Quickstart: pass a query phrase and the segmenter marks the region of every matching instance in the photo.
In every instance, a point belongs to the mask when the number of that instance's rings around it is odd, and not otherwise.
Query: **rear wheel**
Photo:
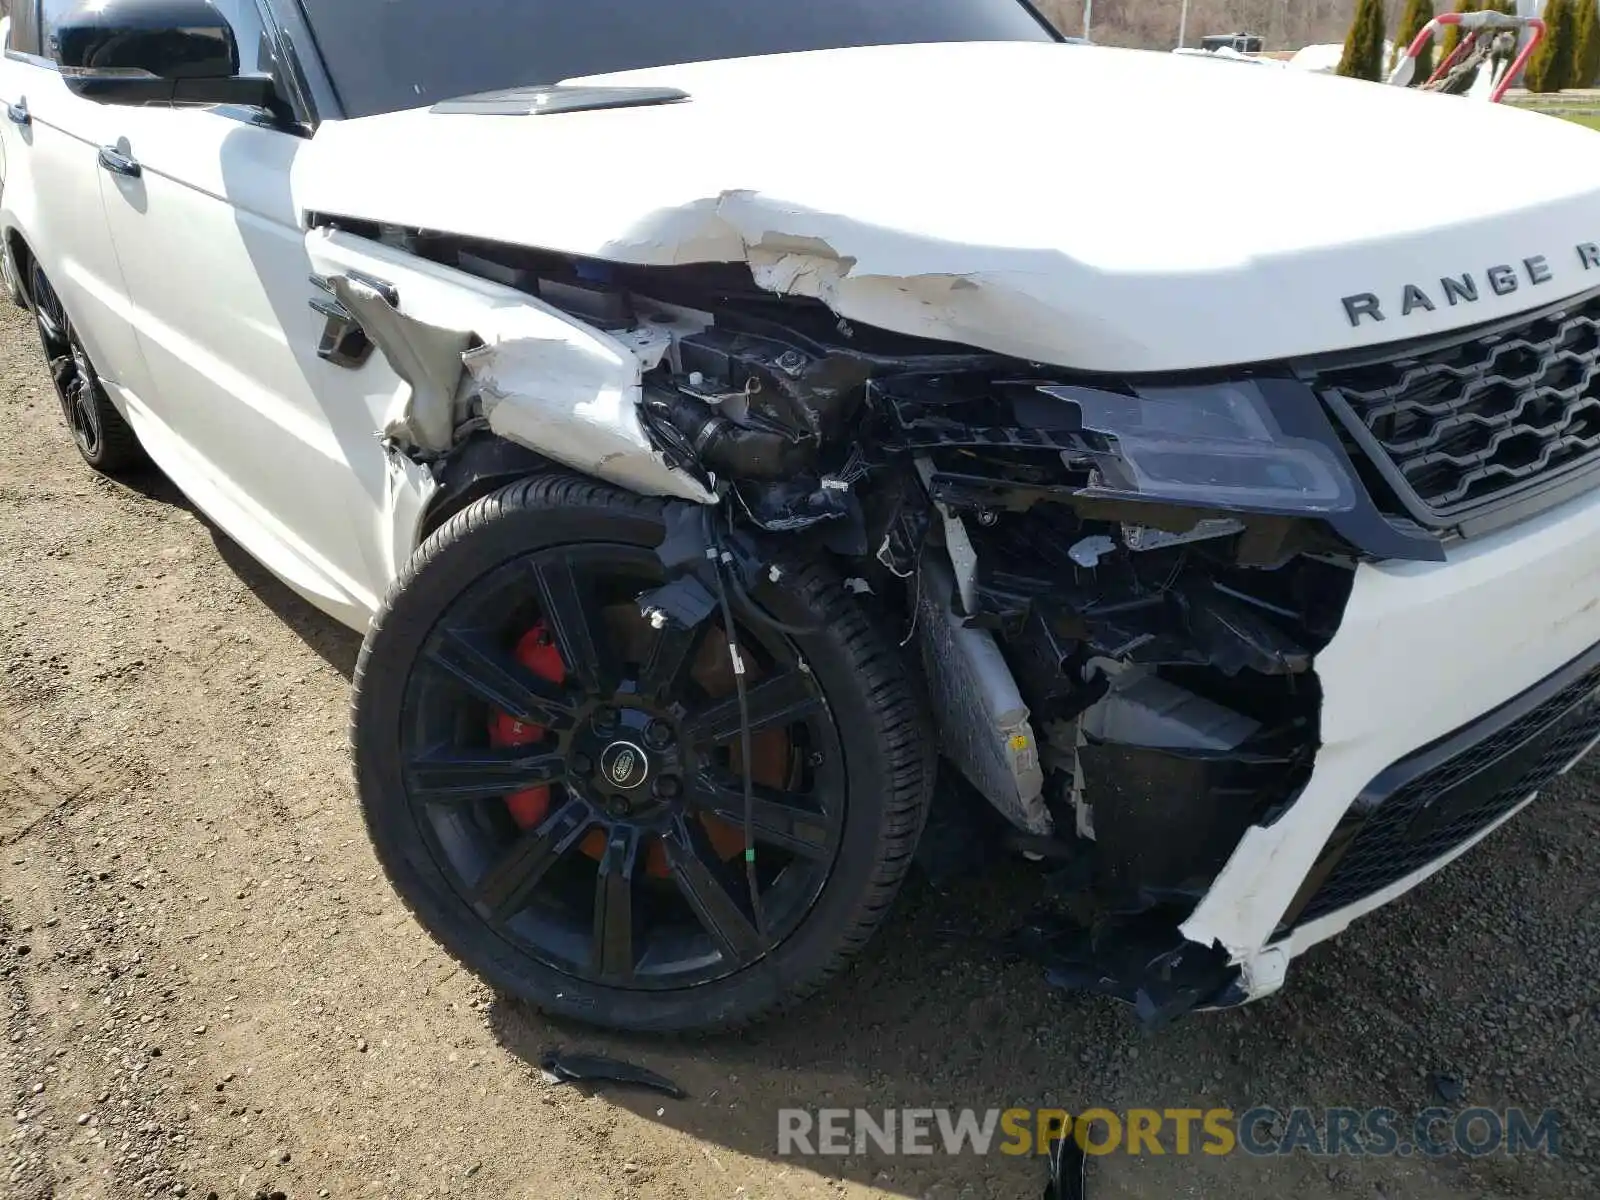
[[[807,997],[841,968],[881,920],[904,874],[925,814],[932,767],[927,727],[894,648],[832,575],[819,566],[791,567],[733,610],[746,673],[753,797],[746,814],[741,721],[729,648],[720,616],[692,631],[652,629],[640,616],[636,596],[662,580],[654,548],[663,536],[659,504],[582,480],[544,476],[510,486],[462,511],[429,539],[394,586],[367,637],[356,673],[352,746],[363,811],[377,852],[398,892],[443,946],[496,986],[551,1011],[608,1026],[666,1032],[741,1024]],[[747,815],[755,849],[753,883],[745,861]],[[762,614],[813,633],[781,631]]]
[[[29,292],[42,347],[63,414],[81,456],[95,470],[109,474],[116,474],[142,463],[145,457],[136,435],[111,402],[59,298],[38,262],[31,263]]]

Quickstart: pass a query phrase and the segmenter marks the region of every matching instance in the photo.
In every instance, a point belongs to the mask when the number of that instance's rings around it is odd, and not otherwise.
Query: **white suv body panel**
[[[68,312],[75,315],[83,342],[103,378],[137,388],[144,378],[144,364],[128,318],[126,299],[112,237],[100,197],[96,154],[99,146],[112,142],[120,114],[70,93],[57,72],[6,57],[0,59],[0,103],[26,112],[26,125],[2,118],[7,176],[3,200],[5,227],[23,230],[29,244],[47,247],[40,257]]]
[[[874,47],[666,67],[573,81],[585,85],[680,88],[693,98],[681,103],[544,116],[479,116],[421,109],[326,125],[300,169],[297,195],[308,209],[630,263],[749,262],[763,287],[820,298],[849,319],[1087,371],[1152,372],[1216,367],[1343,350],[1474,325],[1600,286],[1600,250],[1586,258],[1579,249],[1600,243],[1600,165],[1587,130],[1540,115],[1353,80],[1277,71],[1227,71],[1176,56],[1076,46],[1000,43]],[[1504,143],[1559,170],[1478,172],[1469,188],[1447,174],[1413,173],[1394,187],[1374,150],[1375,130],[1393,146]],[[1479,299],[1450,303],[1440,279],[1471,274]],[[1375,295],[1385,319],[1347,316],[1344,297]],[[1516,290],[1495,294],[1486,272],[1507,266]],[[1230,161],[1239,145],[1266,149],[1248,171]],[[1431,303],[1402,314],[1407,283]],[[1543,257],[1545,282],[1532,283],[1524,260]]]
[[[377,555],[373,527],[383,500],[386,467],[366,401],[372,379],[390,373],[381,355],[367,373],[346,371],[316,356],[323,321],[307,302],[315,290],[297,207],[288,188],[295,160],[312,149],[307,140],[205,111],[120,108],[119,142],[142,166],[138,179],[97,171],[106,214],[118,246],[129,297],[128,312],[149,369],[149,390],[124,397],[136,422],[152,430],[152,453],[178,482],[221,492],[248,527],[239,539],[262,558],[292,557],[302,565],[298,584],[348,623],[363,622],[388,583],[386,557]]]
[[[412,317],[497,338],[569,338],[539,305],[405,254],[308,229],[308,213],[404,225],[628,263],[746,262],[769,289],[823,299],[845,318],[1089,371],[1160,372],[1254,362],[1439,333],[1526,310],[1600,285],[1600,268],[1580,248],[1600,241],[1600,162],[1591,133],[1539,116],[1292,72],[1230,72],[1172,57],[1073,47],[998,44],[885,47],[660,68],[586,82],[684,88],[690,102],[543,117],[469,116],[420,110],[324,124],[310,140],[250,126],[214,112],[105,107],[73,97],[51,70],[12,59],[0,61],[0,101],[27,100],[32,130],[3,121],[5,177],[0,223],[22,237],[56,283],[116,401],[155,460],[210,517],[298,592],[357,630],[413,549],[432,482],[417,464],[385,453],[378,437],[407,389],[381,352],[353,371],[319,359],[315,275],[387,271]],[[1417,882],[1445,860],[1280,940],[1274,931],[1348,804],[1384,767],[1513,697],[1600,641],[1600,493],[1451,550],[1446,563],[1361,566],[1340,631],[1315,662],[1324,690],[1321,747],[1310,783],[1275,824],[1251,829],[1183,929],[1194,941],[1225,946],[1252,997],[1279,986],[1288,958]],[[1372,150],[1375,129],[1392,144],[1508,144],[1561,171],[1479,173],[1471,190],[1446,176],[1386,189]],[[1218,180],[1218,143],[1294,148],[1315,126],[1315,167],[1283,161]],[[626,361],[601,354],[579,383],[627,394]],[[119,145],[144,166],[141,179],[112,176],[95,164],[98,145]],[[1342,299],[1367,292],[1381,298],[1385,320],[1352,320]],[[1450,305],[1437,282],[1472,273],[1479,299]],[[1518,287],[1496,295],[1484,272],[1509,263]],[[1399,313],[1408,283],[1429,293],[1432,307]],[[1117,95],[1117,120],[1093,115]]]
[[[1354,918],[1401,895],[1487,834],[1486,829],[1442,858],[1356,904],[1298,926],[1281,940],[1275,929],[1349,804],[1386,768],[1520,695],[1600,643],[1600,493],[1592,492],[1512,527],[1451,548],[1445,563],[1394,563],[1360,566],[1338,633],[1314,661],[1323,692],[1320,747],[1311,780],[1276,822],[1250,829],[1182,929],[1195,942],[1222,944],[1246,969],[1245,981],[1262,995],[1282,982],[1273,960],[1296,955],[1344,929]]]

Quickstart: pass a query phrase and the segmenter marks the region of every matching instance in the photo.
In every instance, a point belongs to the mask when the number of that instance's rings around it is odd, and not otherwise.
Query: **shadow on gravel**
[[[1010,875],[968,879],[942,892],[914,873],[891,916],[854,969],[794,1012],[741,1033],[707,1037],[661,1038],[608,1034],[541,1014],[501,996],[490,1009],[490,1026],[503,1045],[534,1069],[551,1047],[610,1055],[662,1073],[690,1093],[684,1101],[608,1085],[568,1084],[701,1140],[699,1151],[713,1166],[728,1169],[727,1153],[778,1162],[778,1110],[785,1108],[847,1108],[999,1106],[1037,1102],[1041,1094],[1067,1100],[1078,1053],[1058,1055],[1039,1040],[1039,1030],[1075,1039],[1074,1029],[1114,1025],[1131,1035],[1123,1013],[1107,1003],[1052,994],[1036,969],[1004,958],[996,943],[1041,895],[1042,883],[1034,869],[1021,863]],[[893,1160],[871,1155],[794,1162],[822,1174],[910,1196],[1039,1196],[1047,1172],[1043,1158],[931,1158]],[[744,1172],[740,1167],[726,1189],[730,1195]]]
[[[201,515],[195,514],[206,524],[221,558],[247,588],[312,650],[347,679],[352,677],[361,645],[361,636],[322,612],[290,589],[264,568],[245,550]]]
[[[328,664],[348,679],[352,676],[361,643],[360,636],[316,608],[281,582],[193,504],[164,473],[152,466],[122,477],[116,482],[143,498],[188,512],[207,530],[221,559],[254,596]]]
[[[995,942],[1044,892],[1043,878],[1021,861],[939,890],[914,873],[891,916],[855,969],[795,1012],[738,1035],[676,1040],[614,1035],[551,1019],[502,997],[490,1009],[491,1028],[504,1046],[534,1069],[550,1047],[615,1056],[667,1076],[690,1093],[685,1101],[600,1084],[603,1101],[699,1139],[698,1152],[729,1174],[728,1195],[746,1176],[736,1156],[786,1165],[908,1197],[1040,1197],[1046,1164],[1033,1156],[946,1154],[793,1158],[779,1154],[780,1109],[863,1108],[880,1120],[885,1108],[1226,1109],[1237,1115],[1262,1105],[1278,1111],[1393,1108],[1404,1131],[1432,1106],[1560,1112],[1561,1155],[1465,1157],[1198,1154],[1168,1154],[1092,1158],[1089,1193],[1095,1197],[1310,1197],[1319,1200],[1443,1200],[1460,1196],[1574,1197],[1594,1195],[1592,1136],[1600,1110],[1600,1012],[1593,993],[1600,894],[1589,866],[1600,768],[1582,768],[1504,830],[1423,887],[1298,961],[1284,993],[1244,1009],[1194,1016],[1149,1035],[1119,1005],[1050,989],[1036,966],[1003,956]],[[1462,1081],[1461,1093],[1449,1103],[1435,1091],[1439,1074]],[[639,1158],[637,1179],[647,1182],[652,1164]]]
[[[193,512],[199,519],[204,520],[174,483],[157,466],[146,464],[118,477],[114,483],[145,499],[171,507]]]

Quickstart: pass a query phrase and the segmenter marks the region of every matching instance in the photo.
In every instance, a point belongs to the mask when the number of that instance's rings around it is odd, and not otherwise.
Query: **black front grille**
[[[1551,781],[1600,734],[1600,666],[1593,651],[1576,665],[1470,728],[1390,768],[1363,793],[1329,841],[1311,877],[1322,881],[1292,921],[1298,925],[1356,903],[1447,854]]]
[[[1413,518],[1432,524],[1446,524],[1590,466],[1600,465],[1600,297],[1599,293],[1569,301],[1560,308],[1446,344],[1433,344],[1377,361],[1317,371],[1314,380],[1363,453],[1372,458]]]

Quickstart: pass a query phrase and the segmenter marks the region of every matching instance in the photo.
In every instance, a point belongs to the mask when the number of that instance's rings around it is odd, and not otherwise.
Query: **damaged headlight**
[[[1352,511],[1357,500],[1354,485],[1343,465],[1324,444],[1284,434],[1253,381],[1214,386],[1147,389],[1133,397],[1071,385],[1041,390],[1078,407],[1083,432],[1098,434],[1115,443],[1113,450],[1097,458],[1106,491],[1239,511],[1286,512],[1327,514]]]
[[[1066,404],[1077,431],[1089,441],[1098,477],[1079,494],[1086,498],[1143,500],[1219,510],[1322,518],[1357,548],[1376,556],[1441,561],[1444,556],[1438,541],[1424,531],[1393,523],[1375,508],[1312,390],[1293,380],[1257,379],[1194,385],[1134,388],[1132,395],[1076,385],[1043,385],[1038,392]],[[1035,418],[1060,421],[1067,413],[1047,417],[1035,407]]]

